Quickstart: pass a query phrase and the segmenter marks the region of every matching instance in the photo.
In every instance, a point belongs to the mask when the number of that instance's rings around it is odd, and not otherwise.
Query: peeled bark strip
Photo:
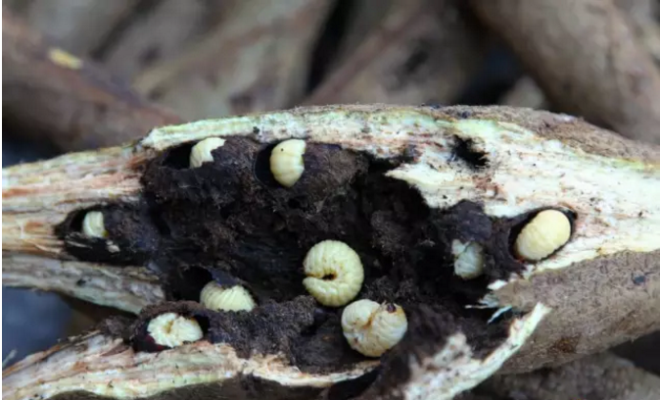
[[[144,307],[152,304],[156,304],[164,300],[164,295],[157,277],[144,268],[139,267],[117,268],[109,268],[105,265],[73,261],[67,261],[27,255],[13,255],[3,257],[3,286],[32,288],[47,291],[53,291],[102,306],[108,306],[136,314]]]
[[[142,136],[154,127],[182,121],[172,113],[146,101],[86,60],[81,59],[48,44],[36,33],[4,9],[3,16],[3,106],[5,117],[23,128],[21,132],[35,140],[49,140],[65,152],[117,145]]]
[[[299,103],[305,88],[309,58],[319,29],[329,10],[330,1],[295,0],[283,2],[257,1],[240,1],[229,10],[218,29],[206,36],[203,41],[176,59],[147,69],[135,79],[135,86],[142,92],[164,104],[172,107],[189,119],[212,118],[235,114],[278,109]]]
[[[612,129],[628,137],[649,142],[660,143],[660,135],[657,128],[660,124],[660,74],[650,56],[640,44],[626,18],[611,0],[564,0],[549,2],[541,0],[474,0],[470,3],[483,21],[501,35],[520,58],[551,101],[564,111],[584,116],[589,121]]]
[[[458,96],[479,66],[484,52],[475,31],[461,15],[454,1],[428,1],[424,0],[406,1],[392,1],[384,18],[354,50],[345,57],[345,61],[333,71],[304,103],[312,104],[389,102],[393,104],[448,103]]]
[[[241,358],[231,346],[200,341],[160,353],[136,352],[119,337],[108,333],[93,332],[41,353],[35,354],[3,371],[3,399],[10,400],[36,397],[45,399],[64,394],[84,399],[100,395],[115,399],[131,399],[155,396],[154,400],[176,397],[214,398],[220,395],[235,399],[258,399],[267,396],[274,399],[311,398],[325,398],[328,393],[346,391],[352,383],[359,388],[365,386],[357,380],[375,370],[378,361],[365,361],[336,372],[320,373],[305,373],[289,365],[288,360],[277,354],[251,354],[249,358]],[[499,367],[503,357],[510,356],[544,313],[541,308],[512,325],[509,340],[484,360],[474,359],[462,333],[452,336],[443,350],[432,357],[412,361],[410,367],[413,373],[409,381],[397,388],[386,382],[380,384],[386,391],[383,397],[367,392],[366,398],[389,398],[396,395],[406,398],[452,399],[455,395],[474,386]],[[447,373],[438,374],[438,370],[446,367]]]
[[[9,372],[4,386],[9,398],[34,395],[49,396],[75,389],[124,399],[199,388],[191,385],[243,387],[242,397],[258,397],[275,385],[290,397],[303,387],[306,398],[337,389],[334,383],[366,374],[374,365],[348,351],[337,327],[337,310],[322,311],[301,286],[300,263],[311,244],[329,238],[347,241],[360,255],[367,273],[360,297],[404,304],[410,325],[405,338],[380,360],[378,371],[346,386],[364,397],[449,398],[484,381],[506,363],[503,372],[523,371],[567,361],[660,328],[660,181],[660,148],[630,141],[566,115],[503,107],[406,107],[367,105],[307,108],[157,128],[135,145],[64,156],[41,163],[21,165],[3,170],[3,252],[5,266],[20,275],[20,259],[51,258],[56,266],[93,270],[124,271],[144,263],[159,279],[168,302],[142,310],[128,337],[110,331],[39,362],[32,358]],[[549,208],[562,211],[571,218],[571,240],[549,257],[535,263],[514,258],[510,246],[524,225],[540,211]],[[167,351],[165,358],[151,355],[156,350],[144,333],[148,322],[165,311],[193,317],[205,327],[203,340]],[[294,137],[306,139],[305,174],[290,190],[273,185],[264,167],[274,143]],[[210,281],[239,282],[254,292],[259,306],[248,314],[213,312],[198,304],[200,288]],[[475,242],[484,247],[484,277],[460,282],[453,274],[452,241]],[[208,137],[222,137],[226,142],[212,153],[213,161],[198,168],[188,168],[191,145]],[[81,234],[78,220],[92,209],[104,215],[108,238],[92,239]],[[79,360],[91,370],[49,367],[61,357]],[[82,289],[72,289],[73,278],[66,277],[53,288],[80,297]],[[114,305],[128,309],[137,302],[137,290]],[[159,371],[157,384],[150,381],[152,373],[135,365],[151,365]],[[116,351],[122,336],[131,346]],[[178,365],[180,371],[163,372],[166,365]],[[112,296],[105,296],[104,305],[112,305]],[[105,288],[100,277],[93,288]],[[114,286],[116,292],[130,289]]]
[[[660,394],[660,377],[654,375],[637,368],[630,362],[611,354],[603,354],[585,358],[553,369],[518,375],[502,375],[491,378],[475,389],[475,393],[498,398],[549,400],[584,399],[633,400],[656,400]]]

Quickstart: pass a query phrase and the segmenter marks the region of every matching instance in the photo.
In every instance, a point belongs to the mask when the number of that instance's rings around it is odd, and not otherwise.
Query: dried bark
[[[258,0],[247,2],[240,1],[229,11],[220,27],[205,37],[203,41],[176,60],[149,68],[136,78],[135,85],[139,90],[162,103],[172,107],[189,119],[212,118],[255,111],[279,109],[298,103],[304,92],[308,67],[308,60],[320,26],[329,9],[330,0],[317,1],[303,0],[276,2]],[[253,18],[257,14],[264,18]]]
[[[660,251],[655,251],[645,258],[638,253],[621,253],[617,256],[605,257],[562,272],[549,272],[532,277],[527,281],[516,282],[496,291],[497,298],[519,309],[525,309],[540,301],[556,310],[539,327],[539,335],[534,337],[505,368],[510,372],[526,372],[535,367],[555,366],[594,352],[601,352],[615,345],[632,340],[659,329],[658,315],[660,302],[657,296],[660,285]],[[620,264],[627,265],[624,269],[618,268]]]
[[[487,397],[513,399],[556,400],[577,399],[630,400],[654,400],[660,396],[660,377],[651,374],[637,368],[630,362],[610,354],[601,354],[582,359],[551,370],[542,370],[526,374],[514,375],[502,375],[491,378],[475,389],[473,393]]]
[[[69,151],[88,149],[120,144],[144,135],[151,128],[181,121],[172,113],[146,101],[92,63],[74,56],[48,44],[37,34],[4,9],[3,18],[3,108],[6,118],[21,128],[21,133],[35,140],[51,141],[62,150]]]
[[[3,270],[3,285],[14,287],[22,287],[48,291],[53,291],[98,305],[111,307],[131,313],[137,313],[147,305],[156,304],[164,300],[164,295],[157,277],[142,267],[116,268],[108,268],[104,265],[84,263],[23,255],[3,255],[3,260],[6,264]]]
[[[513,218],[549,205],[566,207],[578,215],[571,242],[551,258],[525,267],[524,278],[514,275],[491,282],[481,304],[494,310],[513,308],[518,316],[507,340],[485,357],[474,354],[469,343],[460,334],[422,339],[411,337],[390,358],[384,359],[381,380],[364,395],[384,396],[393,384],[405,397],[420,393],[447,399],[494,373],[509,358],[502,372],[524,371],[569,360],[639,336],[660,327],[659,208],[655,200],[660,180],[660,148],[631,142],[569,116],[529,110],[493,107],[392,107],[381,105],[300,109],[292,111],[203,122],[155,130],[135,146],[66,156],[46,162],[13,167],[3,171],[3,262],[20,275],[19,261],[36,257],[50,258],[55,265],[73,264],[110,273],[127,268],[80,261],[58,261],[71,258],[62,239],[54,236],[52,228],[71,213],[111,201],[134,205],[141,197],[140,174],[145,164],[166,150],[211,136],[246,137],[265,144],[291,137],[304,137],[311,143],[326,143],[392,160],[406,159],[387,175],[415,188],[431,208],[444,210],[466,199],[481,204],[492,217]],[[211,374],[207,381],[220,385],[241,382],[253,368],[270,370],[263,379],[280,382],[291,370],[276,376],[267,355],[237,360],[229,349],[226,358],[213,358],[219,348],[200,343],[168,353],[168,361],[180,357],[185,360],[189,351],[203,353],[210,371],[222,365],[235,365],[224,378]],[[11,391],[39,378],[54,384],[28,387],[31,394],[40,394],[98,383],[86,372],[62,370],[53,375],[46,359],[37,378],[26,368],[11,381]],[[489,160],[480,170],[462,158],[457,160],[451,144],[457,137],[473,141],[473,149]],[[121,362],[128,366],[148,356],[125,351],[108,353],[107,363]],[[137,373],[130,368],[118,376],[116,390],[126,386],[125,377]],[[133,278],[112,277],[120,294]],[[405,383],[395,361],[402,362],[413,372]],[[115,338],[106,336],[97,339],[112,346],[98,350],[104,355],[113,345]],[[97,350],[91,343],[72,348],[74,352]],[[630,190],[644,189],[647,196],[629,197]],[[70,278],[61,288],[76,295]],[[106,386],[84,386],[111,395]],[[302,387],[308,387],[308,376],[299,376]],[[76,377],[71,381],[60,381],[60,374]],[[448,339],[449,348],[433,341]],[[97,289],[100,299],[113,301]],[[322,387],[331,384],[324,374]],[[127,309],[125,300],[114,305]],[[171,390],[173,385],[164,383],[163,390]],[[421,358],[409,357],[411,350]],[[106,368],[101,363],[92,368]]]
[[[581,115],[591,122],[610,128],[628,137],[649,142],[660,143],[657,127],[660,123],[660,74],[650,56],[636,38],[633,29],[621,11],[609,0],[589,0],[585,1],[565,0],[550,2],[543,1],[473,0],[471,4],[479,17],[502,37],[520,58],[551,101],[564,111]]]
[[[454,1],[430,1],[422,0],[408,1],[398,0],[392,2],[383,20],[373,28],[363,40],[308,98],[304,104],[360,103],[383,102],[392,104],[449,103],[458,96],[479,66],[484,51],[474,29],[463,17]]]
[[[138,0],[89,1],[71,0],[37,0],[30,2],[24,11],[29,26],[45,35],[49,39],[58,44],[68,51],[77,54],[88,56],[104,42],[118,22],[130,14],[138,3]]]

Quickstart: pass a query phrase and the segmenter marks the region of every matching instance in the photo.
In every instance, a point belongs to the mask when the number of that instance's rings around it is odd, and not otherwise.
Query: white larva
[[[517,256],[530,261],[536,261],[544,259],[561,247],[569,240],[571,232],[571,225],[569,219],[564,213],[557,210],[545,210],[540,212],[522,229],[515,242],[514,250]]]
[[[195,144],[191,150],[190,157],[190,168],[196,168],[200,167],[204,163],[213,161],[212,151],[224,145],[225,140],[220,138],[207,138]]]
[[[455,258],[454,263],[454,273],[463,279],[473,279],[483,274],[484,264],[484,257],[483,248],[479,243],[473,242],[464,243],[458,240],[452,240],[452,253]]]
[[[106,238],[108,235],[104,225],[104,217],[102,211],[89,211],[85,216],[82,223],[82,230],[84,235],[88,237],[99,238]]]
[[[335,307],[343,306],[356,297],[360,290],[364,279],[364,270],[358,254],[351,248],[343,242],[331,240],[327,240],[318,243],[310,249],[305,258],[303,264],[306,277],[303,281],[305,288],[323,305]]]
[[[200,303],[211,310],[218,311],[251,311],[256,306],[255,302],[250,294],[244,287],[237,285],[228,288],[224,287],[213,281],[211,281],[203,288],[200,294]]]
[[[172,312],[159,315],[151,320],[146,328],[149,334],[154,340],[156,344],[172,348],[180,346],[186,343],[193,342],[200,340],[203,336],[203,332],[198,322],[193,318],[185,317]]]
[[[290,139],[280,143],[273,148],[270,158],[270,168],[275,180],[283,186],[288,187],[292,187],[301,177],[305,169],[303,156],[306,149],[306,141],[298,139]]]
[[[345,308],[342,314],[341,322],[343,333],[351,348],[366,356],[373,357],[379,357],[398,343],[406,333],[408,325],[404,310],[398,305],[390,303],[379,304],[366,298],[352,303]]]

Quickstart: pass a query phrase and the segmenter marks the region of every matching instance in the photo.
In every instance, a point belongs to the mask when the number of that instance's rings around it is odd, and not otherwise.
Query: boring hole
[[[160,210],[155,206],[149,206],[149,211],[150,219],[158,231],[161,236],[166,237],[170,236],[171,231],[166,221],[162,218]]]
[[[275,179],[271,171],[270,166],[270,157],[272,152],[274,148],[278,143],[273,144],[269,145],[260,150],[255,159],[254,168],[254,173],[258,180],[263,184],[269,187],[282,187]]]
[[[209,334],[208,333],[210,326],[210,322],[208,317],[204,316],[195,315],[192,317],[196,320],[200,327],[205,337]]]
[[[287,203],[288,208],[293,209],[299,209],[302,207],[301,202],[300,200],[293,198],[292,198],[288,200]]]
[[[86,215],[89,210],[82,210],[84,211],[77,212],[73,217],[70,222],[69,227],[70,230],[74,232],[82,232],[82,229],[83,221]]]
[[[163,166],[175,169],[185,169],[189,168],[190,164],[190,155],[193,147],[196,143],[188,143],[169,150],[164,158]]]
[[[368,389],[377,379],[380,373],[380,368],[375,368],[375,369],[357,378],[339,382],[331,386],[328,392],[327,398],[330,400],[344,400],[356,398]]]
[[[551,207],[545,207],[528,213],[528,214],[520,218],[520,220],[511,228],[508,241],[509,250],[511,255],[516,259],[514,248],[515,250],[515,243],[523,228],[528,224],[541,212],[547,210],[554,210],[562,212],[568,218],[570,225],[570,233],[569,240],[546,257],[544,259],[533,261],[534,262],[539,262],[549,258],[556,254],[560,251],[570,242],[575,230],[575,221],[577,218],[577,213],[571,210]],[[528,259],[526,262],[530,262]]]
[[[486,153],[475,149],[473,140],[456,137],[453,149],[453,156],[467,163],[470,168],[475,169],[482,169],[488,165],[488,161]]]
[[[194,267],[183,270],[175,270],[168,278],[168,285],[170,286],[172,295],[175,300],[184,300],[199,301],[201,291],[207,283],[213,280],[212,273],[203,268]]]
[[[103,211],[98,207],[93,207],[91,208],[75,211],[69,214],[65,220],[57,226],[56,226],[55,230],[59,237],[63,239],[68,235],[72,233],[78,233],[82,234],[83,227],[83,223],[84,219],[88,212],[93,211]]]

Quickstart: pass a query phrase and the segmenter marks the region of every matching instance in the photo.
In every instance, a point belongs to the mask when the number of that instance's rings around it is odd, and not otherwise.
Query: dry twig
[[[483,21],[501,35],[521,59],[553,104],[566,111],[583,116],[594,123],[611,128],[627,137],[660,144],[660,134],[657,128],[660,124],[660,73],[653,63],[651,57],[639,43],[627,19],[611,0],[562,0],[550,2],[539,0],[472,0],[471,4]]]
[[[412,1],[394,1],[382,21],[375,26],[364,40],[351,52],[348,48],[346,58],[307,100],[305,104],[359,103],[382,102],[395,104],[450,103],[462,91],[482,60],[483,50],[475,31],[459,12],[455,2],[446,0],[440,1],[416,0]]]
[[[133,11],[139,0],[89,1],[72,0],[32,0],[21,6],[26,8],[20,13],[24,13],[30,27],[42,33],[45,37],[61,46],[68,51],[86,57],[99,48],[119,22]],[[11,6],[18,7],[18,3]]]
[[[274,110],[297,104],[303,96],[311,51],[322,22],[329,11],[330,1],[298,0],[283,2],[257,0],[248,2],[238,1],[216,30],[205,37],[202,42],[175,60],[149,68],[136,78],[135,85],[139,90],[160,102],[174,108],[189,119],[212,118],[255,111]]]
[[[96,148],[123,143],[141,136],[154,127],[179,122],[179,118],[172,113],[146,101],[102,71],[94,64],[76,57],[58,48],[48,45],[43,39],[7,11],[3,9],[3,109],[8,119],[20,126],[23,134],[37,140],[50,140],[62,150],[71,151]]]

